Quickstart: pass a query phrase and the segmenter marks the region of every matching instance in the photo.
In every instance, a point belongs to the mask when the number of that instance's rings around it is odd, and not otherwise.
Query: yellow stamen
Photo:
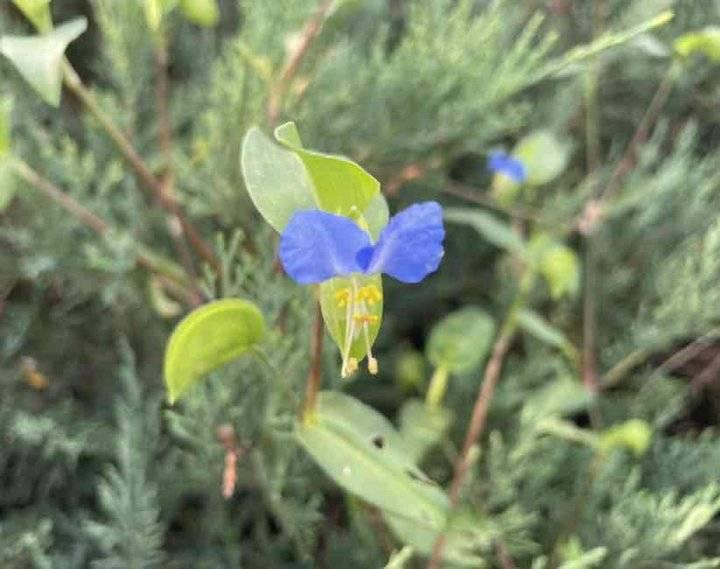
[[[382,294],[378,288],[374,285],[366,285],[368,286],[361,287],[358,292],[358,299],[367,302],[368,306],[374,306],[376,302],[382,301]]]
[[[336,291],[334,296],[338,307],[343,307],[347,306],[351,299],[351,292],[349,288],[343,288],[343,289]]]
[[[379,321],[379,317],[375,315],[359,313],[357,313],[352,317],[356,323],[361,325],[370,324],[370,325],[375,324]]]

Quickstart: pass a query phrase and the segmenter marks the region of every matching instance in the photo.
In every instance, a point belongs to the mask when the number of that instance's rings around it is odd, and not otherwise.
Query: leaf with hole
[[[478,367],[488,354],[495,332],[495,325],[493,319],[482,309],[475,307],[466,307],[450,314],[433,327],[426,350],[427,357],[435,367],[447,369],[451,373],[466,373]]]
[[[209,303],[195,310],[182,320],[172,333],[166,348],[164,362],[164,375],[169,401],[173,403],[204,375],[244,355],[262,341],[265,331],[265,320],[258,308],[251,302],[240,299],[224,299]]]
[[[71,21],[60,26],[45,35],[23,37],[17,36],[3,36],[0,40],[0,53],[7,57],[22,76],[46,102],[53,106],[58,106],[60,101],[63,73],[62,66],[64,53],[70,43],[78,37],[86,30],[87,20],[83,17]]]
[[[394,514],[437,533],[444,525],[448,509],[448,499],[442,490],[421,471],[417,467],[404,441],[389,421],[381,414],[357,400],[341,393],[324,391],[319,394],[316,408],[307,414],[297,428],[297,438],[303,447],[332,479],[344,489],[383,510]]]
[[[380,185],[377,180],[357,164],[346,157],[307,150],[303,146],[295,124],[289,121],[275,129],[275,138],[287,148],[297,154],[304,164],[314,185],[316,201],[320,208],[331,213],[342,215],[351,215],[364,212],[370,206],[372,199],[380,192]]]

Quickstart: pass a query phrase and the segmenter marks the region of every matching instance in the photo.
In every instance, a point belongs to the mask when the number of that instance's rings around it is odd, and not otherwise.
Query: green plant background
[[[431,342],[436,325],[459,309],[482,310],[499,328],[518,288],[518,233],[533,251],[546,250],[549,235],[564,252],[542,266],[509,351],[458,513],[467,565],[494,567],[720,568],[720,442],[718,435],[720,283],[720,71],[711,51],[673,56],[674,40],[720,21],[718,0],[632,0],[556,1],[344,0],[328,12],[271,117],[269,101],[295,44],[321,5],[309,0],[222,0],[216,26],[200,27],[175,9],[164,16],[161,31],[168,43],[173,168],[178,201],[219,260],[219,272],[195,261],[204,299],[239,297],[254,301],[265,316],[264,359],[241,358],[199,382],[175,406],[169,406],[161,372],[165,344],[184,310],[137,263],[137,242],[177,261],[166,212],[145,191],[106,135],[67,89],[55,109],[35,93],[5,58],[0,63],[0,97],[12,97],[12,153],[113,227],[101,238],[0,163],[0,432],[0,568],[422,567],[427,559],[418,546],[400,556],[402,530],[373,503],[343,491],[295,441],[293,398],[302,399],[309,367],[315,310],[313,295],[276,271],[277,234],[258,215],[244,186],[240,158],[242,139],[253,125],[271,136],[273,125],[295,121],[306,148],[350,157],[380,181],[393,213],[420,200],[437,199],[448,209],[446,252],[440,271],[414,288],[384,279],[385,316],[375,349],[381,373],[340,381],[337,349],[327,337],[321,360],[324,390],[343,390],[399,425],[426,475],[444,487],[449,483],[487,357],[449,369],[443,408],[429,415],[417,410],[447,345]],[[163,176],[167,160],[158,141],[154,54],[159,36],[149,30],[143,3],[135,0],[54,0],[51,5],[56,24],[84,14],[89,30],[70,45],[67,56],[106,114],[133,143],[155,176]],[[485,170],[486,154],[495,149],[513,150],[529,133],[549,130],[568,148],[561,173],[545,184],[508,192]],[[608,187],[642,118],[672,66],[672,90],[610,197],[592,238],[574,229],[589,200]],[[29,35],[33,30],[12,2],[0,2],[0,34]],[[228,500],[221,493],[229,427],[238,455],[236,488]],[[582,384],[588,333],[602,392],[591,398]],[[643,33],[637,28],[671,7],[673,21]],[[588,300],[594,305],[594,322],[588,323]]]

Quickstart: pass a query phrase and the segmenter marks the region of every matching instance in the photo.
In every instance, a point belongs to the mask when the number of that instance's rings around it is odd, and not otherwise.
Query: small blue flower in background
[[[502,173],[515,182],[522,183],[527,180],[527,170],[524,164],[518,159],[513,157],[502,151],[495,151],[490,153],[487,164],[489,170],[498,173]]]
[[[440,204],[434,202],[424,202],[410,207],[394,216],[383,230],[377,242],[373,245],[368,234],[349,218],[317,210],[300,211],[293,215],[281,236],[279,256],[286,273],[300,284],[317,284],[334,277],[343,277],[358,273],[366,275],[384,273],[404,283],[418,283],[438,268],[444,252],[442,244],[445,235]]]
[[[279,256],[286,273],[297,282],[304,285],[321,283],[335,277],[349,277],[349,286],[341,288],[335,292],[335,302],[344,314],[341,318],[344,328],[341,376],[346,378],[358,368],[357,358],[351,357],[352,344],[361,334],[364,338],[369,372],[376,375],[379,365],[371,352],[370,326],[378,324],[380,318],[382,294],[380,288],[372,284],[362,285],[357,275],[387,274],[404,283],[418,283],[438,268],[444,253],[443,242],[445,234],[441,206],[435,202],[426,202],[411,206],[393,217],[381,233],[376,243],[372,243],[369,234],[349,218],[317,210],[300,211],[293,215],[281,235]]]

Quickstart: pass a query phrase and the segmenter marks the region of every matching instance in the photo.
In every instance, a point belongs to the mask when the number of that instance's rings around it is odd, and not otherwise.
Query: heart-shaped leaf
[[[240,299],[224,299],[209,303],[191,312],[174,330],[167,344],[164,361],[164,376],[169,400],[172,404],[189,389],[191,385],[209,372],[245,354],[262,340],[265,330],[264,318],[256,306],[250,302]]]
[[[297,211],[317,208],[314,196],[314,187],[300,158],[293,152],[283,149],[266,136],[258,128],[254,127],[247,132],[242,145],[241,158],[242,172],[248,192],[255,206],[263,217],[276,231],[281,232],[293,214]]]
[[[495,324],[491,317],[484,311],[475,307],[467,307],[452,313],[439,322],[433,329],[430,335],[427,348],[427,357],[436,368],[444,368],[451,373],[466,373],[479,366],[486,357],[492,343],[495,331]]]
[[[0,39],[0,52],[8,58],[23,77],[48,104],[58,107],[60,100],[63,74],[62,65],[64,53],[68,45],[85,31],[87,26],[87,20],[83,17],[63,24],[45,35],[23,37],[17,36],[5,36]]]
[[[300,157],[304,164],[314,185],[316,200],[321,209],[338,215],[351,215],[358,212],[363,213],[380,190],[380,183],[356,163],[344,157],[317,152],[304,149],[295,123],[289,122],[278,127],[274,132],[277,140]]]
[[[448,508],[448,500],[444,492],[421,471],[417,467],[402,438],[384,416],[353,398],[337,392],[321,392],[318,397],[317,407],[297,426],[297,436],[302,446],[336,483],[353,494],[387,512],[427,528],[436,533],[444,526]]]

